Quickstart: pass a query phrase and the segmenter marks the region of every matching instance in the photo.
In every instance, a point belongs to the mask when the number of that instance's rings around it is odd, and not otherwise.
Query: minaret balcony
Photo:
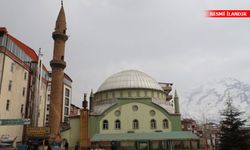
[[[53,68],[60,68],[64,69],[66,66],[66,62],[62,60],[51,60],[50,62],[50,66]]]
[[[53,39],[56,40],[61,39],[59,40],[67,41],[68,37],[66,34],[58,31],[54,31],[52,34]]]

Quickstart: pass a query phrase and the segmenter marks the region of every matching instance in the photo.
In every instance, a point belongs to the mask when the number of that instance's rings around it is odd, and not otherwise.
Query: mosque
[[[127,150],[164,150],[188,147],[199,147],[198,138],[190,132],[181,131],[181,117],[179,107],[179,99],[176,91],[172,92],[172,83],[159,83],[151,77],[143,72],[136,70],[126,70],[114,74],[109,77],[103,82],[95,93],[91,92],[89,102],[89,110],[85,94],[83,104],[83,108],[79,117],[74,117],[70,118],[70,129],[62,133],[64,139],[69,139],[70,145],[79,142],[82,149],[89,147],[95,148]]]
[[[60,141],[60,138],[67,140],[70,147],[77,145],[82,149],[87,149],[91,148],[95,149],[128,150],[158,150],[181,149],[188,148],[190,149],[199,147],[198,141],[198,137],[190,132],[181,131],[181,116],[179,108],[179,99],[176,91],[172,91],[172,83],[159,83],[154,79],[143,72],[136,70],[127,70],[116,73],[107,78],[100,86],[95,93],[91,92],[88,106],[87,96],[85,93],[80,115],[69,118],[70,127],[63,131],[60,127],[60,115],[62,103],[62,90],[64,69],[66,66],[64,59],[65,43],[69,37],[66,34],[66,20],[64,10],[62,4],[57,20],[55,30],[52,35],[55,42],[54,47],[53,59],[50,63],[52,68],[51,105],[49,124],[51,134],[50,141]]]

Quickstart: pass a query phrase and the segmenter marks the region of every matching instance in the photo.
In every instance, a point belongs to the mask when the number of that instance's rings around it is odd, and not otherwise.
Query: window
[[[132,108],[133,111],[137,111],[138,110],[138,106],[137,105],[133,105]]]
[[[25,113],[23,112],[24,108],[24,106],[25,105],[21,104],[21,114]]]
[[[25,96],[25,91],[26,91],[25,87],[23,87],[22,96]]]
[[[50,107],[49,103],[48,105],[47,103],[47,111],[49,111]]]
[[[68,106],[69,106],[69,98],[65,98],[65,105]]]
[[[68,107],[65,107],[64,111],[64,115],[68,115],[68,111],[69,111]]]
[[[140,91],[139,90],[137,91],[136,92],[137,97],[140,97]]]
[[[165,129],[169,127],[168,122],[167,118],[166,120],[165,118],[163,121],[163,128]]]
[[[49,102],[51,97],[50,96],[50,93],[47,98],[48,98],[48,100]]]
[[[147,91],[144,91],[144,96],[147,97],[148,96]]]
[[[27,78],[27,72],[25,72],[24,75],[24,80],[28,79]]]
[[[51,92],[51,84],[49,84],[47,88],[49,92],[50,90]]]
[[[155,116],[156,112],[154,110],[150,110],[149,114],[151,115],[149,116]]]
[[[103,130],[108,130],[108,122],[109,121],[105,120],[103,122]]]
[[[9,110],[10,106],[10,100],[7,100],[6,106],[6,110]]]
[[[150,125],[151,123],[151,129],[156,129],[156,121],[153,119],[152,118]]]
[[[115,129],[121,129],[121,125],[120,120],[116,120],[115,123]]]
[[[123,91],[120,91],[120,97],[123,97]]]
[[[70,96],[70,91],[67,87],[65,90],[65,96],[68,97]]]
[[[131,91],[129,89],[128,93],[128,97],[131,97]]]
[[[139,127],[139,123],[137,119],[136,119],[134,120],[133,121],[133,129],[138,129]]]
[[[117,116],[117,117],[121,115],[121,114],[120,110],[116,110],[115,112],[115,116]]]
[[[14,67],[15,63],[11,63],[11,70],[9,71],[14,72]]]
[[[8,91],[11,91],[12,87],[12,80],[9,80]]]

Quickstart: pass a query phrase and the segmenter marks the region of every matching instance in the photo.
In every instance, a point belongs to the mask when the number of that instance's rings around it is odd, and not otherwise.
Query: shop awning
[[[198,136],[197,136],[191,132],[185,131],[174,131],[172,132],[155,132],[137,133],[125,133],[107,134],[96,134],[91,138],[91,142],[106,141],[126,141],[145,140],[197,140],[199,139]]]

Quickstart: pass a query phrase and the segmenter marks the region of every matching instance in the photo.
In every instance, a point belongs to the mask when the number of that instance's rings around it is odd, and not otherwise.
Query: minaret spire
[[[175,89],[174,103],[175,109],[175,113],[178,114],[180,113],[179,106],[179,98],[176,90]]]
[[[63,0],[61,0],[61,6],[63,6]]]

